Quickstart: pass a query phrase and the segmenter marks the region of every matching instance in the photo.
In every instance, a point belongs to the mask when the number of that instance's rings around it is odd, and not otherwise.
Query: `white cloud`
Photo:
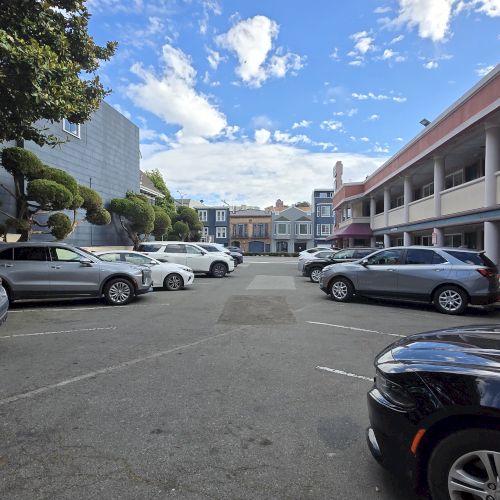
[[[359,59],[355,59],[357,60],[350,61],[348,64],[352,66],[361,66],[363,65],[363,61]]]
[[[181,129],[178,133],[178,138],[183,140],[199,142],[205,138],[215,137],[221,133],[227,124],[225,115],[209,102],[208,98],[194,89],[196,72],[192,65],[189,57],[180,50],[166,43],[162,49],[161,61],[162,67],[162,72],[159,76],[150,68],[146,69],[139,63],[134,64],[130,70],[142,81],[129,85],[126,89],[127,96],[133,101],[135,105],[152,113],[168,123],[180,125]]]
[[[339,61],[340,59],[340,57],[338,53],[339,51],[338,47],[334,47],[333,51],[332,52],[329,56],[331,58],[335,61]]]
[[[398,103],[403,103],[407,101],[407,99],[406,97],[396,96],[391,98],[393,99],[392,100]]]
[[[449,26],[452,10],[452,5],[454,0],[399,0],[399,14],[394,22],[398,25],[408,25],[410,28],[417,27],[419,36],[423,38],[429,38],[435,42],[444,40],[449,32]]]
[[[403,138],[399,137],[398,136],[395,140],[399,142],[403,142]]]
[[[394,44],[399,42],[403,40],[404,39],[404,35],[400,35],[398,36],[397,36],[390,41],[389,44]]]
[[[369,100],[367,99],[374,100],[392,100],[396,102],[401,103],[406,102],[407,98],[399,96],[390,96],[383,94],[375,94],[372,92],[366,93],[368,94],[353,93],[350,95],[354,98],[358,100]]]
[[[344,111],[334,112],[333,115],[336,116],[346,116],[351,117],[358,113],[358,109],[356,108],[351,108],[350,110]]]
[[[350,38],[355,42],[354,46],[354,50],[360,54],[363,55],[370,51],[373,51],[375,47],[373,43],[375,39],[366,31],[361,31],[363,32],[358,32],[351,35]]]
[[[311,142],[310,138],[302,134],[294,135],[276,130],[273,135],[275,141],[288,144],[296,144],[301,143],[310,144]]]
[[[373,114],[367,119],[370,121],[375,121],[380,119],[380,116],[377,114]]]
[[[123,115],[130,120],[131,118],[131,114],[119,104],[113,104],[112,106]]]
[[[394,57],[399,54],[391,49],[385,49],[382,55],[382,59],[386,60]]]
[[[478,11],[483,13],[490,17],[496,17],[500,16],[500,0],[480,0],[479,2],[475,2],[479,5]]]
[[[492,71],[495,67],[494,65],[490,65],[488,66],[484,66],[480,67],[475,70],[478,76],[482,77],[481,78],[485,76]]]
[[[222,10],[219,4],[216,0],[202,0],[203,11],[201,20],[199,22],[199,30],[202,35],[204,35],[207,33],[209,25],[210,15],[212,13],[215,15],[221,15]]]
[[[378,6],[374,11],[375,14],[383,14],[391,11],[392,10],[391,7],[387,6]]]
[[[239,63],[236,69],[236,73],[244,83],[252,87],[259,87],[270,77],[283,78],[289,71],[293,74],[303,67],[305,58],[290,52],[286,52],[280,47],[272,55],[273,41],[278,37],[279,27],[277,23],[265,16],[259,15],[252,18],[240,21],[231,28],[228,32],[217,37],[216,42],[221,47],[236,53]]]
[[[364,142],[369,142],[369,138],[367,137],[361,137],[360,140]]]
[[[320,128],[324,130],[329,130],[333,131],[338,130],[342,130],[343,125],[342,122],[335,120],[325,120],[320,124]]]
[[[315,185],[329,185],[331,181],[331,168],[339,159],[344,165],[344,178],[361,181],[383,163],[384,158],[347,153],[315,153],[287,144],[256,144],[252,142],[184,144],[172,149],[144,149],[141,165],[142,170],[159,169],[163,174],[170,190],[174,192],[178,189],[195,199],[211,200],[215,204],[222,198],[231,203],[235,202],[268,207],[276,198],[276,192],[284,199],[307,199]],[[221,184],[220,171],[231,171],[231,182]],[[329,143],[325,143],[325,149],[333,146]]]
[[[266,144],[269,140],[271,136],[271,132],[269,130],[265,129],[260,129],[256,130],[254,135],[255,139],[255,142],[259,144]]]
[[[303,128],[307,128],[313,123],[310,121],[304,120],[300,120],[302,121],[296,122],[292,125],[292,129]]]
[[[423,64],[423,67],[429,70],[438,68],[439,65],[438,62],[434,61],[428,61],[428,62]]]
[[[232,126],[227,126],[224,132],[225,133],[225,137],[230,140],[235,140],[236,138],[236,134],[240,131],[240,127],[236,125]]]
[[[207,59],[210,65],[213,70],[216,70],[222,59],[219,52],[207,47],[206,49],[208,53]]]
[[[376,143],[372,150],[373,152],[378,153],[388,153],[389,151],[389,149],[387,145],[381,145],[378,143]]]

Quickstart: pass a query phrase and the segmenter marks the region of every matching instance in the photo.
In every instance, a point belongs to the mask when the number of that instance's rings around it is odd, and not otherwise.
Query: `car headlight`
[[[405,388],[384,376],[380,371],[377,372],[375,379],[375,386],[385,398],[396,406],[406,409],[410,409],[415,406],[415,402],[410,393]]]
[[[191,268],[187,267],[181,267],[181,269],[187,272],[193,273],[192,272],[194,271]]]

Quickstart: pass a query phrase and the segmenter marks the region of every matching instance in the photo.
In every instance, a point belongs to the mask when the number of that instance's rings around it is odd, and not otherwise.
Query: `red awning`
[[[373,236],[373,232],[370,227],[369,223],[352,223],[352,224],[334,231],[333,234],[326,238],[328,240],[344,237],[353,237],[364,238]]]

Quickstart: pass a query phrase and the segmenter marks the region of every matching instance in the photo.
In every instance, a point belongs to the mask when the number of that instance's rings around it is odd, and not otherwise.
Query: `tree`
[[[189,207],[183,206],[179,206],[177,209],[177,213],[171,218],[175,228],[175,222],[181,222],[185,223],[188,227],[188,231],[184,239],[188,239],[190,241],[198,241],[200,238],[200,234],[203,228],[203,223],[199,219],[197,211]]]
[[[158,241],[161,239],[167,234],[171,227],[171,221],[170,217],[165,209],[161,206],[155,205],[153,207],[155,214],[154,227],[152,233]]]
[[[156,189],[161,192],[164,196],[164,198],[156,198],[156,205],[162,207],[166,210],[168,214],[174,214],[176,210],[174,200],[168,188],[167,187],[162,175],[158,169],[150,171],[146,171],[145,173],[152,182]]]
[[[59,121],[65,118],[74,123],[86,122],[109,91],[104,89],[96,73],[101,61],[110,59],[116,48],[116,42],[108,42],[103,47],[96,45],[87,30],[90,15],[83,0],[16,0],[0,2],[0,141],[31,140],[41,146],[45,144],[53,145],[61,142],[57,137],[45,134],[46,130],[36,124],[37,120]]]
[[[183,241],[185,241],[187,237],[189,234],[189,227],[187,223],[180,221],[176,221],[178,222],[175,222],[172,228],[171,233],[173,236],[172,240],[173,239]]]
[[[44,165],[36,155],[22,148],[15,147],[3,149],[1,157],[3,166],[13,177],[14,183],[14,192],[1,183],[0,186],[15,199],[16,207],[16,217],[1,210],[8,218],[5,223],[8,229],[15,230],[20,233],[20,241],[28,241],[34,233],[52,234],[58,240],[63,239],[70,235],[81,221],[77,218],[79,209],[84,209],[86,213],[84,220],[95,225],[101,225],[110,224],[111,216],[108,211],[104,209],[102,199],[97,192],[85,186],[79,185],[71,175],[62,170]],[[72,219],[67,215],[59,210],[70,210],[73,214]],[[44,221],[39,217],[51,212],[57,212],[52,214]],[[45,227],[50,231],[42,231]]]

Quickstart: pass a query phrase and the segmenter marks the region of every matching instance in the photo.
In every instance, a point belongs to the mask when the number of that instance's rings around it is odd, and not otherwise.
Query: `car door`
[[[445,258],[435,251],[431,249],[415,248],[411,248],[407,250],[403,264],[398,267],[398,291],[402,295],[412,298],[428,299],[431,293],[437,285],[448,277],[451,267]]]
[[[51,286],[51,293],[55,295],[97,295],[100,289],[100,267],[98,263],[84,264],[80,262],[83,258],[87,261],[88,257],[75,251],[75,250],[65,247],[51,246],[49,249],[51,260],[49,264],[49,275]]]
[[[365,265],[357,264],[352,265],[360,265],[357,274],[357,289],[361,292],[378,295],[397,295],[398,291],[398,275],[397,271],[400,265],[404,253],[404,249],[386,249],[374,254],[362,261]]]
[[[124,262],[131,264],[150,267],[153,281],[153,287],[162,286],[165,273],[164,272],[161,265],[158,264],[153,260],[147,256],[132,252],[128,253],[124,252],[120,254]]]
[[[352,249],[347,249],[334,253],[333,258],[333,263],[338,263],[349,262],[353,260],[354,260],[355,251]]]
[[[3,259],[9,255],[4,255],[8,250],[2,252],[1,271],[5,277],[6,281],[10,285],[15,296],[33,297],[46,295],[50,293],[49,266],[47,248],[44,246],[18,246],[10,250],[10,259]]]
[[[208,272],[210,269],[210,265],[212,260],[209,256],[209,254],[196,246],[192,245],[186,245],[187,258],[186,265],[192,269],[196,272]],[[212,254],[216,256],[216,253]]]
[[[178,244],[169,244],[165,245],[164,255],[168,262],[177,263],[177,264],[186,265],[186,246],[180,243]],[[159,256],[154,258],[162,259]]]

